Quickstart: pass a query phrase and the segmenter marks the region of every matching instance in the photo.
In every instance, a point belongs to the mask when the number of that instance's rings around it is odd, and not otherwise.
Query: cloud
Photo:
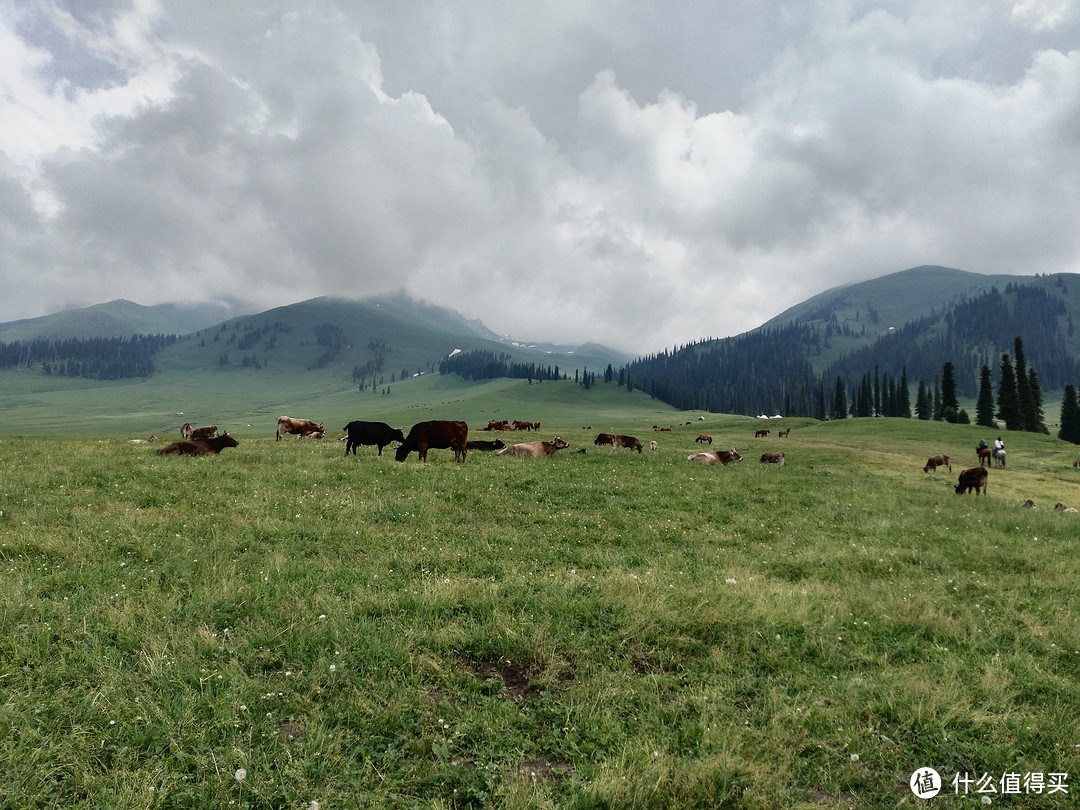
[[[118,2],[91,13],[84,4],[22,3],[0,9],[0,283],[21,293],[0,300],[0,321],[121,297],[147,304],[222,297],[259,309],[326,294],[358,297],[403,289],[523,339],[571,342],[594,340],[634,353],[745,331],[822,289],[922,264],[939,263],[974,271],[1024,274],[1080,271],[1080,235],[1075,227],[1080,163],[1080,24],[1074,2],[812,2],[717,3],[704,8],[645,2],[484,5],[452,4],[339,4],[326,0],[312,5]]]

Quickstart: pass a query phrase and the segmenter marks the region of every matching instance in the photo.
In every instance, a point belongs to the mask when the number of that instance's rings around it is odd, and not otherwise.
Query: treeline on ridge
[[[478,349],[453,355],[442,360],[438,370],[442,374],[457,374],[468,380],[476,380],[493,379],[501,377],[542,381],[549,381],[563,379],[558,366],[546,365],[514,361],[508,353],[495,354],[491,351]]]
[[[177,335],[135,335],[124,337],[60,338],[42,338],[6,343],[0,342],[0,369],[33,369],[39,367],[44,375],[111,380],[149,376],[154,372],[153,358],[158,351],[179,339]]]

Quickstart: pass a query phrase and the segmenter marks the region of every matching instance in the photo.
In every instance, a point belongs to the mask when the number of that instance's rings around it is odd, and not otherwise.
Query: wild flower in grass
[[[726,578],[725,583],[729,585],[733,585],[737,584],[737,580],[734,578]]]
[[[854,763],[859,761],[860,759],[860,755],[856,753],[852,753],[850,756],[850,761]]]
[[[241,767],[236,770],[234,774],[235,781],[242,782],[246,778],[247,774],[247,770]]]

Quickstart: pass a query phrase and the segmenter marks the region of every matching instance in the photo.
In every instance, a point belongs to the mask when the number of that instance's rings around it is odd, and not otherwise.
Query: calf
[[[405,437],[401,429],[394,428],[383,422],[372,422],[353,420],[342,429],[347,432],[346,455],[351,452],[355,457],[357,447],[366,445],[378,447],[378,455],[381,455],[383,448],[392,442],[404,443]]]
[[[949,455],[941,454],[936,456],[929,458],[924,468],[924,472],[934,472],[938,466],[946,466],[951,473],[951,461]]]
[[[558,450],[566,448],[570,445],[559,437],[549,441],[535,441],[510,445],[498,451],[497,455],[513,455],[528,456],[538,458],[549,458]]]
[[[987,488],[988,473],[985,467],[974,467],[963,470],[960,474],[958,484],[955,489],[956,494],[968,494],[973,488],[977,497],[982,489],[982,494],[986,494]]]
[[[786,462],[784,452],[767,452],[761,455],[760,462],[763,463],[775,463],[784,466]]]
[[[157,454],[196,455],[216,454],[228,447],[237,447],[239,442],[225,431],[222,435],[205,439],[190,439],[172,443],[160,449]]]
[[[600,446],[605,445],[615,445],[615,437],[613,434],[603,433],[599,433],[594,440],[594,445]]]

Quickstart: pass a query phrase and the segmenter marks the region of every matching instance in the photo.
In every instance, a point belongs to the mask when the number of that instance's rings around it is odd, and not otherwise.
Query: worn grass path
[[[206,458],[162,457],[121,437],[0,437],[0,807],[431,807],[589,808],[919,806],[907,783],[916,767],[935,767],[944,777],[1067,774],[1068,791],[992,795],[996,806],[1075,807],[1080,736],[1080,516],[1052,511],[1056,500],[1080,506],[1073,448],[1048,437],[1008,434],[1009,469],[991,471],[988,498],[953,494],[958,468],[923,474],[926,456],[944,451],[971,462],[977,429],[904,420],[796,421],[790,438],[751,439],[756,421],[718,416],[708,425],[716,447],[737,446],[747,461],[724,469],[687,464],[699,424],[656,435],[642,425],[626,427],[661,450],[614,455],[596,448],[580,425],[545,427],[540,439],[560,434],[573,445],[547,461],[473,453],[463,466],[436,450],[426,465],[366,449],[346,459],[341,443],[282,441],[239,434],[240,447]],[[755,461],[765,449],[788,452],[784,468]],[[974,805],[975,785],[966,799],[938,797],[936,806]]]

